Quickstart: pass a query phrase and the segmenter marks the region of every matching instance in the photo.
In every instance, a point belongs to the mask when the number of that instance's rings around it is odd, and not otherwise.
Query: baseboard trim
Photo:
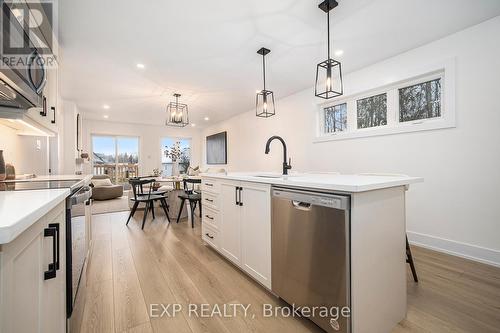
[[[414,245],[456,256],[494,266],[500,267],[500,251],[465,243],[455,241],[415,232],[407,231],[409,242]]]

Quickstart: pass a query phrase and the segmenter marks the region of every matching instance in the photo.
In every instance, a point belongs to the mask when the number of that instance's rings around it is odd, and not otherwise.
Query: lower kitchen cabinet
[[[211,183],[217,184],[218,192],[218,221],[217,230],[210,226],[203,231],[205,240],[228,259],[267,288],[271,289],[271,220],[270,197],[270,185],[237,181],[218,181],[210,179]],[[212,237],[208,241],[205,230]],[[214,196],[213,192],[206,195]]]
[[[240,219],[241,211],[238,199],[240,182],[229,182],[227,183],[221,183],[220,208],[220,249],[224,256],[240,267],[241,264],[241,217]]]
[[[11,242],[0,246],[0,332],[65,332],[66,328],[65,267],[65,213],[63,202],[31,226]]]

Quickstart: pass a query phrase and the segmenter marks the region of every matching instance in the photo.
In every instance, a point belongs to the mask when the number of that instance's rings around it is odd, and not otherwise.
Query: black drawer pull
[[[57,232],[55,227],[49,227],[44,229],[44,237],[52,237],[53,262],[48,266],[48,270],[44,272],[44,280],[46,280],[51,279],[56,277],[56,270],[57,272],[56,264],[57,260],[56,255],[57,257],[56,251],[57,253],[56,244],[56,234]]]
[[[60,266],[60,234],[59,223],[53,223],[48,225],[49,228],[55,228],[56,230],[56,257],[55,266],[56,270],[59,270]],[[49,270],[51,267],[51,265],[49,265]]]
[[[204,234],[211,239],[214,239],[214,236],[210,236],[209,233]]]
[[[204,184],[207,186],[208,186],[212,187],[213,185],[214,184],[206,183]]]
[[[210,215],[205,215],[205,217],[209,219],[214,220],[214,217],[208,216]]]
[[[214,200],[206,198],[205,199],[206,201],[213,202]]]

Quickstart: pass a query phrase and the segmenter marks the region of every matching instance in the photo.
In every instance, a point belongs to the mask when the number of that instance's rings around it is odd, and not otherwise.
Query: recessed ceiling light
[[[204,120],[207,121],[209,120],[209,117],[204,117]]]
[[[102,109],[110,109],[110,106],[106,104],[105,103],[102,107],[104,108]]]
[[[137,63],[136,66],[136,67],[140,69],[144,69],[145,67],[145,65],[141,63]]]
[[[194,127],[197,125],[194,123],[192,123],[191,126]]]
[[[103,115],[104,120],[105,119],[108,119],[110,117],[107,115]]]
[[[335,52],[334,50],[334,55],[337,56],[341,56],[345,53],[344,52],[343,50],[336,50]]]

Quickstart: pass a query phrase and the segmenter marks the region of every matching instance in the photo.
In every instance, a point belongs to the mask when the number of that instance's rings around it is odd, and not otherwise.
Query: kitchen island
[[[72,217],[67,208],[68,196],[75,195],[89,183],[91,176],[65,175],[61,176],[44,176],[0,182],[0,332],[65,332],[67,324],[67,295],[69,295],[67,287],[67,268],[75,267],[76,256],[69,256],[76,244],[86,242],[85,233],[78,232],[84,236],[81,240],[69,237],[71,229],[76,227],[76,219],[81,219],[83,227],[89,226],[89,220],[84,216]],[[81,256],[87,256],[86,250]],[[71,217],[71,223],[67,222]]]
[[[205,242],[262,285],[288,302],[297,306],[325,305],[329,307],[348,308],[350,313],[342,317],[310,318],[327,331],[354,332],[390,332],[406,315],[405,193],[410,184],[421,182],[421,178],[393,175],[298,174],[287,176],[265,173],[231,173],[227,174],[202,174],[202,237]],[[341,235],[335,234],[328,235],[328,221],[323,221],[322,227],[312,232],[304,231],[303,236],[285,228],[277,228],[278,220],[287,219],[296,224],[306,215],[300,215],[293,221],[290,211],[283,212],[283,207],[294,207],[299,211],[307,211],[313,205],[332,208],[333,216],[341,216],[334,223],[346,223]],[[329,293],[341,301],[336,304],[301,304],[299,300],[309,299],[308,293],[319,299]],[[318,260],[328,252],[332,252],[333,247],[329,247],[329,239],[344,246],[341,258],[335,257],[335,262]],[[327,290],[317,285],[316,276],[332,275],[331,281],[341,281]],[[301,195],[305,200],[289,200],[288,204],[278,204],[277,197],[286,197],[285,192]],[[285,282],[292,294],[283,294],[283,279],[279,279],[278,273],[287,277]],[[300,252],[301,260],[286,257],[287,253]],[[314,200],[306,201],[309,194],[314,196]],[[326,214],[315,213],[316,218]],[[289,271],[281,272],[284,267],[288,267]],[[312,245],[303,245],[306,240]]]

